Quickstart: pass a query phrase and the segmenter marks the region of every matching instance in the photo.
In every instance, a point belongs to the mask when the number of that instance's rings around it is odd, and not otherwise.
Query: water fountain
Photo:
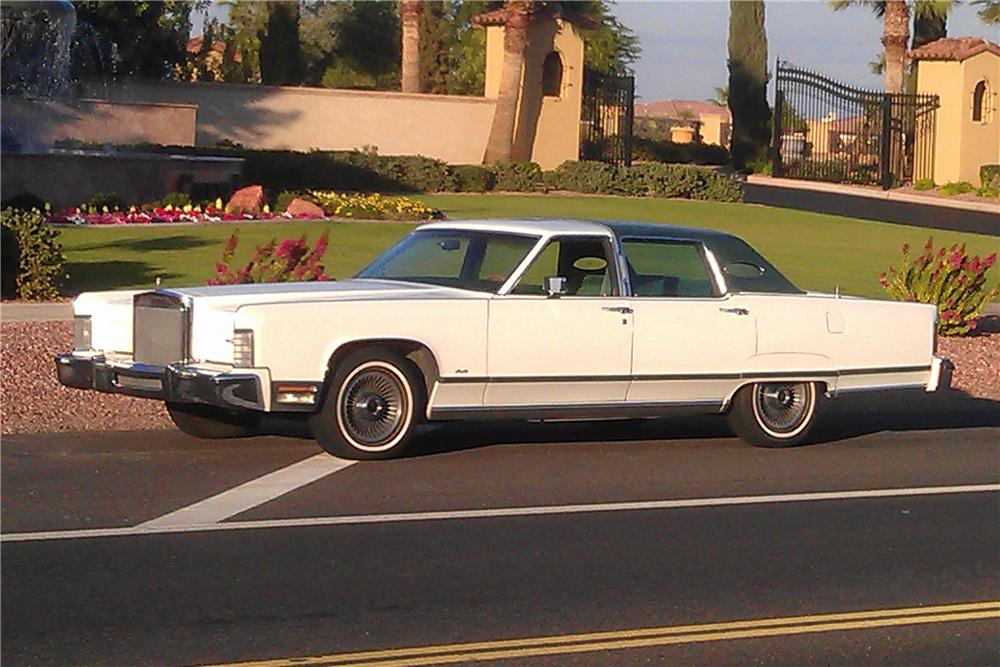
[[[98,192],[117,192],[129,204],[158,198],[189,183],[232,181],[240,171],[242,160],[117,150],[114,145],[146,143],[194,145],[196,106],[144,104],[112,101],[116,75],[116,45],[103,43],[101,36],[85,22],[78,21],[74,5],[66,0],[5,0],[0,8],[2,35],[2,129],[0,145],[3,155],[2,188],[4,199],[22,193],[35,194],[58,208],[75,205]],[[59,148],[69,143],[76,148]],[[95,90],[102,99],[94,99]]]

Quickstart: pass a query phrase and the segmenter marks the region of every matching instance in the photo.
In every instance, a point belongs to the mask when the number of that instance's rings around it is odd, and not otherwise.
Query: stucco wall
[[[579,159],[579,131],[582,103],[584,38],[576,27],[561,19],[533,24],[529,29],[528,44],[522,76],[522,94],[519,102],[513,156],[515,160],[533,160],[544,169],[553,169],[564,161]],[[495,98],[498,93],[503,56],[503,27],[487,27],[487,62],[485,96]],[[564,65],[560,97],[542,95],[543,64],[546,57],[552,51],[558,52]]]
[[[68,139],[103,144],[155,143],[171,145],[194,145],[196,129],[196,107],[182,104],[112,104],[99,100],[86,99],[69,101],[6,96],[0,102],[4,128],[12,130],[16,138],[27,148],[49,147],[56,141]]]
[[[197,105],[197,145],[211,145],[224,140],[258,148],[307,150],[315,148],[327,150],[357,149],[374,145],[384,155],[420,154],[453,163],[481,163],[495,107],[495,100],[485,98],[359,91],[204,83],[132,82],[110,92],[114,101],[166,102]]]
[[[918,61],[917,85],[919,93],[939,95],[940,101],[936,121],[933,180],[939,184],[966,181],[980,186],[979,169],[982,164],[1000,164],[1000,114],[997,110],[997,88],[1000,83],[1000,58],[990,53],[981,53],[962,62],[925,60]],[[972,94],[976,83],[984,78],[988,81],[991,93],[990,112],[985,122],[972,122]]]
[[[981,164],[1000,164],[1000,118],[998,118],[998,87],[1000,87],[1000,57],[988,52],[983,52],[962,62],[964,74],[960,104],[962,121],[962,134],[960,180],[966,180],[977,186],[981,185],[979,171]],[[986,80],[989,97],[986,101],[987,112],[982,122],[972,120],[973,93],[976,83]]]

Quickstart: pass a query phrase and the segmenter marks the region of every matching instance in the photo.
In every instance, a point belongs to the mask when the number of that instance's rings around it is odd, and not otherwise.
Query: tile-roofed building
[[[946,37],[930,42],[908,52],[911,60],[936,60],[963,61],[982,52],[989,52],[1000,56],[1000,46],[981,37],[962,36],[964,37]]]
[[[708,115],[721,115],[728,123],[731,119],[731,112],[727,106],[721,106],[711,102],[694,100],[675,100],[672,99],[635,104],[635,117],[659,117],[675,119],[682,119],[686,116],[697,118],[703,114]]]
[[[529,10],[529,16],[532,23],[546,19],[561,19],[581,29],[588,30],[595,30],[601,27],[599,23],[578,13],[539,3],[533,3]],[[472,23],[481,27],[502,26],[506,24],[507,12],[504,7],[477,15],[472,18]]]

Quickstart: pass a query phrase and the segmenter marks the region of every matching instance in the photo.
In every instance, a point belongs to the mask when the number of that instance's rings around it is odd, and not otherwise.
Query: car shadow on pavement
[[[549,444],[595,442],[690,441],[733,438],[733,446],[745,446],[735,438],[724,417],[709,415],[652,419],[529,422],[515,421],[453,422],[423,427],[405,457],[416,457],[509,444]],[[815,446],[881,432],[996,427],[1000,426],[1000,401],[973,397],[959,391],[930,394],[917,390],[911,391],[858,394],[824,401],[817,423],[808,441],[800,446]],[[310,439],[311,433],[305,419],[274,419],[262,423],[261,434]]]

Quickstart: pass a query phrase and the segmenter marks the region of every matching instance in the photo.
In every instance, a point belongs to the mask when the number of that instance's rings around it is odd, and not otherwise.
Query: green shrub
[[[929,239],[918,257],[911,258],[909,244],[904,244],[898,270],[891,266],[888,272],[880,274],[880,282],[891,297],[897,300],[932,304],[938,307],[938,333],[945,336],[962,335],[975,328],[977,318],[987,303],[1000,292],[1000,286],[989,291],[986,286],[986,274],[996,261],[997,254],[993,253],[984,259],[967,254],[965,244],[934,250],[933,240]]]
[[[17,294],[17,279],[19,272],[19,262],[20,254],[17,233],[5,224],[0,227],[0,298],[7,299],[15,298]]]
[[[6,199],[0,204],[0,209],[12,208],[14,209],[28,211],[35,209],[42,211],[50,208],[44,200],[34,194],[26,192],[23,192]]]
[[[119,210],[124,206],[124,200],[116,193],[98,193],[93,196],[82,204],[81,208],[87,211],[97,213],[103,212],[106,207],[108,212],[112,211]]]
[[[542,181],[546,188],[553,189],[559,187],[559,178],[558,173],[554,170],[546,170],[542,172]]]
[[[728,165],[732,161],[729,151],[721,146],[694,142],[682,144],[664,140],[658,140],[633,137],[633,158],[638,161],[656,161],[661,162],[706,165]]]
[[[172,192],[169,193],[161,199],[153,203],[153,207],[165,208],[168,206],[175,208],[183,208],[184,206],[192,204],[191,198],[188,194],[181,192]]]
[[[950,182],[943,185],[938,190],[943,194],[950,196],[972,192],[976,189],[967,181],[961,181],[959,182]]]
[[[494,190],[509,192],[532,192],[538,190],[538,185],[542,180],[541,170],[538,164],[533,162],[505,162],[491,165],[490,169],[494,176]]]
[[[913,182],[913,186],[915,190],[920,191],[925,191],[930,190],[936,187],[936,185],[933,179],[927,178],[918,179]]]
[[[193,182],[188,188],[191,201],[200,205],[213,204],[220,199],[224,202],[228,201],[235,189],[233,184],[227,182],[207,183]]]
[[[556,170],[558,188],[586,193],[632,196],[647,196],[733,202],[742,201],[742,189],[739,183],[725,175],[713,170],[693,166],[659,163],[643,163],[624,168],[599,162],[571,162],[562,163]]]
[[[773,174],[773,160],[769,158],[763,158],[750,161],[745,164],[744,172],[745,171],[752,174],[763,174],[769,176]]]
[[[1000,164],[985,164],[980,167],[979,173],[981,185],[984,187],[988,187],[1000,190]]]
[[[494,174],[489,168],[479,165],[454,165],[450,168],[455,178],[456,190],[460,192],[485,192],[493,189],[495,182]]]
[[[58,297],[56,285],[62,274],[63,265],[65,261],[61,246],[58,242],[58,230],[43,223],[43,217],[40,211],[19,211],[12,209],[5,209],[0,214],[0,223],[11,230],[16,236],[19,253],[18,270],[16,281],[18,298],[29,300],[46,300]]]
[[[982,186],[976,190],[976,196],[984,198],[1000,198],[1000,187],[986,186]]]

